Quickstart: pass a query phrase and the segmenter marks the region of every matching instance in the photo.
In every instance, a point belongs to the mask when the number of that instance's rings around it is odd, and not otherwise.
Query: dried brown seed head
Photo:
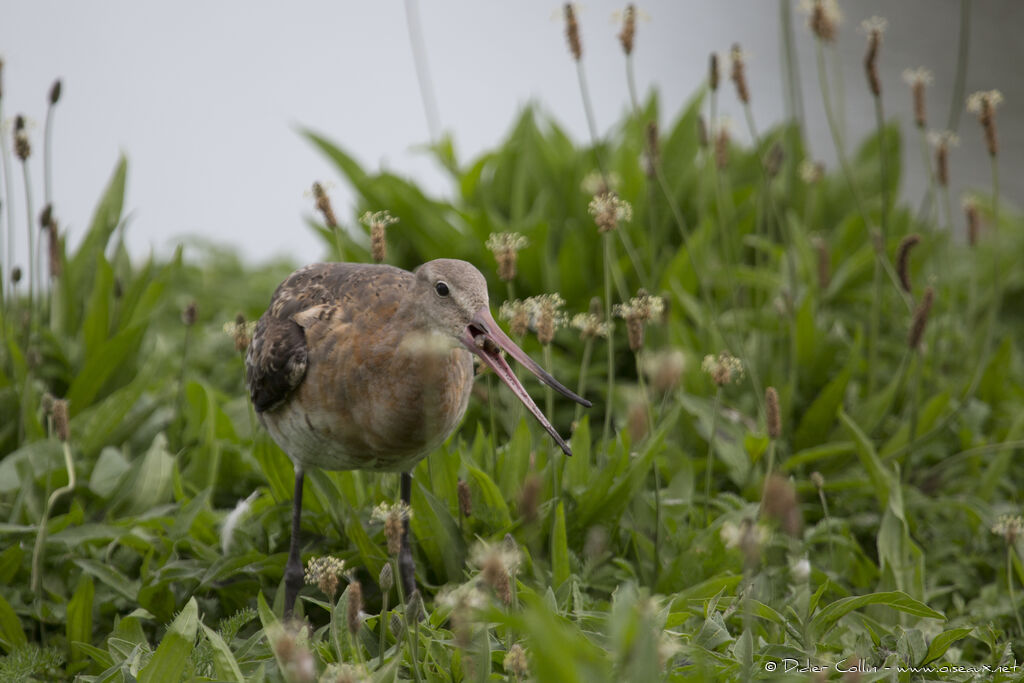
[[[472,505],[470,488],[468,484],[465,480],[459,479],[457,485],[457,492],[460,514],[464,517],[468,517],[472,516]]]
[[[912,289],[910,274],[909,256],[910,252],[921,240],[920,235],[915,233],[905,236],[901,241],[897,250],[896,267],[901,285],[906,293],[911,293]]]
[[[61,82],[58,78],[52,85],[49,94],[49,103],[51,106],[55,105],[59,102],[61,94]]]
[[[1002,103],[1003,97],[1000,91],[996,90],[976,92],[969,96],[967,102],[967,110],[976,114],[983,128],[987,147],[990,156],[995,157],[998,153],[997,131],[995,117],[996,108]]]
[[[540,493],[541,483],[540,479],[534,474],[529,474],[524,482],[523,488],[520,496],[519,507],[520,514],[526,522],[535,522],[538,516],[538,506]]]
[[[65,442],[69,441],[69,421],[68,402],[64,399],[55,399],[52,403],[52,413],[55,433],[60,441]]]
[[[361,583],[354,579],[350,584],[348,590],[348,599],[346,617],[347,626],[349,633],[353,636],[358,634],[361,624],[361,620],[360,613],[363,607],[363,599]]]
[[[193,299],[185,308],[182,312],[181,317],[183,324],[189,327],[193,326],[197,319],[197,302]]]
[[[778,439],[781,434],[781,417],[778,392],[774,387],[769,386],[766,390],[765,398],[766,410],[766,422],[768,434],[771,439]]]
[[[709,59],[709,86],[712,92],[717,91],[720,79],[719,58],[717,53],[711,52]]]
[[[579,62],[582,56],[582,47],[579,32],[579,28],[574,7],[571,3],[565,3],[564,8],[564,13],[566,24],[566,35],[570,51],[574,60]]]
[[[927,323],[930,310],[933,304],[934,296],[934,289],[931,287],[927,287],[918,306],[915,310],[910,331],[908,335],[908,347],[912,350],[916,350],[919,348]]]
[[[771,474],[765,483],[764,493],[762,501],[762,513],[768,517],[777,521],[784,532],[793,537],[798,537],[802,526],[802,518],[799,508],[795,489],[788,479],[777,474]]]
[[[629,3],[623,13],[623,18],[622,29],[618,36],[624,52],[628,56],[632,54],[636,30],[636,11],[634,3]]]
[[[745,73],[745,66],[744,55],[738,43],[731,47],[730,58],[731,65],[730,72],[730,76],[735,86],[739,100],[746,105],[750,102],[750,96]]]

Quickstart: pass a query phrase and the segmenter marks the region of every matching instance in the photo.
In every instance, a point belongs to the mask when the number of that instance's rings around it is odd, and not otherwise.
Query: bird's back
[[[399,313],[415,283],[415,274],[391,266],[341,263],[311,264],[293,273],[275,291],[270,306],[258,322],[246,359],[247,383],[255,409],[277,443],[299,464],[336,469],[405,470],[443,441],[457,425],[465,411],[472,378],[472,363],[468,351],[456,348],[439,356],[417,352],[414,342],[422,331],[411,327],[407,309]]]

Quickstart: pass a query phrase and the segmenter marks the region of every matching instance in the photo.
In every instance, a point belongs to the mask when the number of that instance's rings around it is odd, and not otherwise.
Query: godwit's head
[[[591,403],[565,387],[535,362],[504,333],[491,315],[486,280],[474,266],[465,261],[450,259],[437,259],[423,264],[415,271],[416,285],[411,297],[414,308],[411,314],[417,316],[419,325],[460,344],[477,356],[506,384],[541,424],[566,454],[572,454],[569,447],[532,400],[502,355],[503,350],[545,383],[561,394],[589,408]]]

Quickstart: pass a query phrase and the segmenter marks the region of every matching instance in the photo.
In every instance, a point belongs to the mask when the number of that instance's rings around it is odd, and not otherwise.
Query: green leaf
[[[930,608],[925,604],[912,598],[902,591],[872,593],[867,595],[842,598],[830,604],[819,611],[811,621],[810,628],[814,640],[819,640],[833,628],[839,619],[853,611],[868,605],[883,605],[919,617],[945,620],[945,616],[941,613]]]
[[[942,657],[952,644],[971,634],[974,628],[962,627],[945,631],[934,637],[930,643],[925,658],[919,663],[922,667]]]
[[[551,541],[552,565],[552,585],[556,587],[561,586],[568,578],[570,574],[569,555],[563,502],[559,501],[556,511],[554,527],[552,532]]]
[[[82,369],[76,376],[68,390],[67,397],[71,414],[75,415],[92,404],[93,400],[98,396],[109,378],[127,363],[132,363],[137,354],[146,329],[145,324],[141,323],[124,329],[105,342],[96,353],[88,357]],[[122,406],[123,411],[127,411],[128,406]]]
[[[132,603],[136,602],[140,584],[138,580],[132,580],[111,565],[86,558],[75,558],[74,561],[76,565],[96,578]]]
[[[0,644],[8,653],[19,647],[25,646],[28,642],[18,617],[11,606],[1,594],[0,597]]]
[[[93,580],[90,575],[83,573],[72,597],[67,606],[66,627],[66,637],[71,646],[71,661],[74,662],[84,658],[85,653],[75,642],[90,643],[92,639],[94,588]]]
[[[480,504],[474,508],[473,515],[484,521],[487,527],[502,530],[508,529],[511,525],[511,518],[509,510],[504,498],[494,481],[482,470],[467,463],[466,465],[467,471],[472,478]]]
[[[222,637],[215,631],[203,624],[200,625],[213,650],[213,661],[218,680],[226,680],[244,683],[245,680],[234,655]]]
[[[139,673],[139,683],[178,683],[181,679],[194,645],[199,623],[197,602],[193,596],[171,624],[149,662]]]
[[[898,485],[893,475],[882,463],[871,441],[850,416],[840,409],[839,414],[840,420],[854,439],[861,462],[871,481],[878,499],[883,507],[888,504],[890,493],[894,487]]]
[[[833,426],[847,386],[851,376],[851,368],[846,368],[826,385],[805,412],[794,435],[794,450],[800,450],[817,445],[828,440],[828,436]]]

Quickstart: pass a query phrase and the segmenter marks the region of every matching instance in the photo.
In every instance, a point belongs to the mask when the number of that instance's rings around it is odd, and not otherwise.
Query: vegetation
[[[243,388],[243,360],[248,330],[293,264],[245,265],[228,249],[210,248],[202,258],[133,262],[124,249],[122,207],[128,164],[119,162],[80,245],[68,251],[52,212],[27,232],[55,240],[45,269],[37,255],[20,285],[4,282],[0,406],[0,680],[454,680],[631,681],[807,678],[808,666],[833,679],[854,668],[867,680],[972,680],[983,666],[991,680],[1012,680],[1023,642],[1020,488],[1024,467],[1014,456],[1024,443],[1022,325],[1024,219],[999,203],[997,179],[968,203],[969,240],[955,239],[948,192],[937,166],[921,211],[899,201],[904,124],[879,118],[879,130],[848,156],[836,126],[839,168],[826,173],[812,162],[798,120],[758,133],[735,52],[732,73],[754,145],[738,146],[712,116],[727,93],[716,77],[664,127],[656,95],[637,103],[610,136],[579,146],[549,117],[527,108],[501,145],[465,163],[446,139],[430,151],[451,176],[451,197],[432,197],[399,175],[368,171],[321,133],[305,134],[335,165],[369,213],[364,222],[339,225],[321,187],[310,227],[322,235],[328,257],[412,267],[442,255],[478,264],[524,349],[596,403],[588,412],[547,396],[546,411],[574,448],[566,459],[493,377],[481,376],[463,427],[415,470],[411,520],[420,592],[400,597],[388,538],[398,477],[352,472],[307,472],[302,538],[311,584],[298,601],[310,630],[280,621],[293,481],[292,464],[259,426]],[[994,122],[994,97],[976,104],[983,128],[963,131],[968,144],[982,144]],[[812,17],[822,55],[829,54],[828,29],[816,3]],[[18,162],[5,156],[5,177],[16,176]]]

